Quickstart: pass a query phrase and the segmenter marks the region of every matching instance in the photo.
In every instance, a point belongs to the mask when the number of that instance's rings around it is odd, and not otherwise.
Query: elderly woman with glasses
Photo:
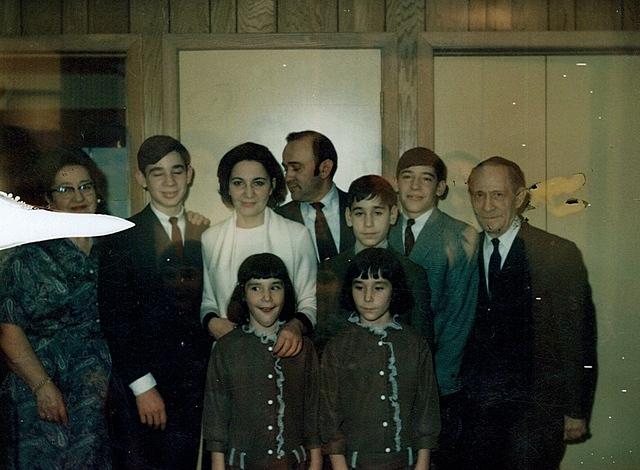
[[[4,443],[8,454],[4,459],[7,468],[111,468],[104,407],[111,365],[110,355],[101,333],[97,305],[97,255],[93,238],[71,238],[26,245],[14,249],[0,266],[0,347],[12,372],[6,378],[0,390],[1,421],[7,430],[1,433],[8,442]],[[95,213],[101,204],[104,193],[104,178],[93,161],[81,150],[57,151],[43,158],[43,182],[46,186],[46,199],[51,210],[78,213]]]

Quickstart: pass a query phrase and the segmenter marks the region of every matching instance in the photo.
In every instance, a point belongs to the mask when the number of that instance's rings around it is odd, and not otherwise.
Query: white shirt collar
[[[436,207],[433,207],[413,220],[415,220],[414,224],[411,228],[414,235],[416,239],[434,211]],[[410,218],[405,214],[403,213],[402,233],[404,234],[407,224],[407,220]]]
[[[170,239],[171,239],[171,233],[172,229],[171,224],[169,220],[171,216],[168,215],[156,208],[152,200],[150,206],[151,210],[156,216]],[[186,223],[185,210],[183,205],[179,212],[176,216],[178,220],[178,226],[181,232],[184,241],[186,227]]]
[[[522,223],[520,217],[515,217],[510,226],[503,234],[498,237],[499,243],[499,250],[501,257],[501,267],[503,266],[512,245],[518,233]],[[483,246],[483,252],[485,268],[485,273],[488,273],[488,265],[490,257],[493,251],[492,237],[485,231]]]

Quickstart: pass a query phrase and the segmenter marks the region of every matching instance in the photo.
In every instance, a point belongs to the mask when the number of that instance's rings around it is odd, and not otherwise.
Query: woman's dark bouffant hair
[[[357,313],[352,293],[352,284],[354,279],[358,278],[367,279],[371,277],[375,279],[385,279],[392,284],[392,296],[389,309],[392,315],[402,315],[413,307],[413,297],[407,283],[406,277],[397,255],[386,249],[378,248],[367,248],[358,253],[350,263],[345,276],[341,296],[341,304],[343,309]]]
[[[249,256],[241,264],[238,271],[238,281],[231,297],[227,314],[228,319],[237,324],[245,324],[249,322],[250,315],[245,298],[245,284],[252,279],[266,279],[273,278],[281,280],[284,285],[284,305],[279,315],[279,320],[285,322],[293,318],[296,311],[296,300],[294,288],[286,267],[283,261],[276,255],[269,253],[262,253]]]
[[[96,213],[107,213],[107,182],[106,177],[96,164],[85,152],[80,149],[74,148],[60,148],[46,152],[43,156],[40,165],[43,185],[42,190],[48,199],[50,196],[50,192],[55,180],[56,175],[64,166],[81,166],[87,169],[90,177],[94,183],[97,202]]]
[[[281,166],[267,147],[262,145],[251,142],[246,142],[235,147],[228,151],[223,157],[218,166],[217,175],[219,183],[219,193],[224,204],[228,207],[232,207],[232,203],[229,191],[229,182],[232,170],[236,164],[242,161],[255,161],[261,164],[265,169],[271,180],[275,180],[275,184],[267,204],[271,208],[276,207],[284,201],[287,191],[283,171]]]

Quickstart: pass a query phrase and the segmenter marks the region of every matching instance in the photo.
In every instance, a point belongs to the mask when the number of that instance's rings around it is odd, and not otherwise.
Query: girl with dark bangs
[[[212,453],[213,469],[248,469],[321,470],[321,460],[317,421],[318,397],[318,360],[311,341],[305,336],[301,353],[293,357],[279,358],[273,352],[279,330],[296,312],[295,291],[285,265],[279,257],[270,253],[251,255],[240,265],[237,283],[232,294],[228,311],[229,319],[239,326],[215,343],[210,360],[205,394],[204,413],[204,430],[205,448]]]
[[[333,470],[345,470],[349,468],[397,470],[411,469],[428,470],[430,449],[436,445],[440,427],[437,386],[433,371],[431,354],[426,339],[409,327],[396,321],[399,314],[412,306],[412,300],[401,265],[395,256],[386,249],[368,248],[357,254],[349,266],[344,280],[342,298],[343,308],[352,312],[348,323],[327,345],[322,356],[321,375],[321,402],[320,427],[325,453],[329,454]]]

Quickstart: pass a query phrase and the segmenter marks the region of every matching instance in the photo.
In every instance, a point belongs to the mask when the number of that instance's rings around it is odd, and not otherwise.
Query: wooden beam
[[[62,7],[61,0],[52,0],[45,2],[38,0],[22,0],[21,4],[22,30],[22,35],[53,35],[62,33]]]
[[[62,21],[62,29],[64,34],[88,34],[88,0],[63,0]]]
[[[129,4],[128,0],[89,0],[88,9],[88,33],[94,34],[129,33],[130,28],[129,11]]]
[[[398,90],[399,94],[398,101],[399,107],[398,111],[399,139],[399,148],[395,149],[396,159],[402,152],[417,145],[418,138],[417,125],[417,40],[418,34],[424,30],[425,25],[424,21],[425,17],[424,2],[416,0],[387,0],[387,31],[396,32],[398,39]]]
[[[265,33],[276,32],[277,27],[276,8],[276,0],[238,0],[237,5],[237,27],[238,33]]]
[[[385,0],[339,0],[338,5],[338,28],[340,32],[385,32]]]
[[[337,32],[338,28],[337,7],[337,0],[278,0],[278,32]]]
[[[210,33],[210,9],[209,0],[170,0],[170,32],[175,33]]]
[[[22,30],[20,0],[4,0],[0,5],[0,35],[7,36],[20,35]]]

